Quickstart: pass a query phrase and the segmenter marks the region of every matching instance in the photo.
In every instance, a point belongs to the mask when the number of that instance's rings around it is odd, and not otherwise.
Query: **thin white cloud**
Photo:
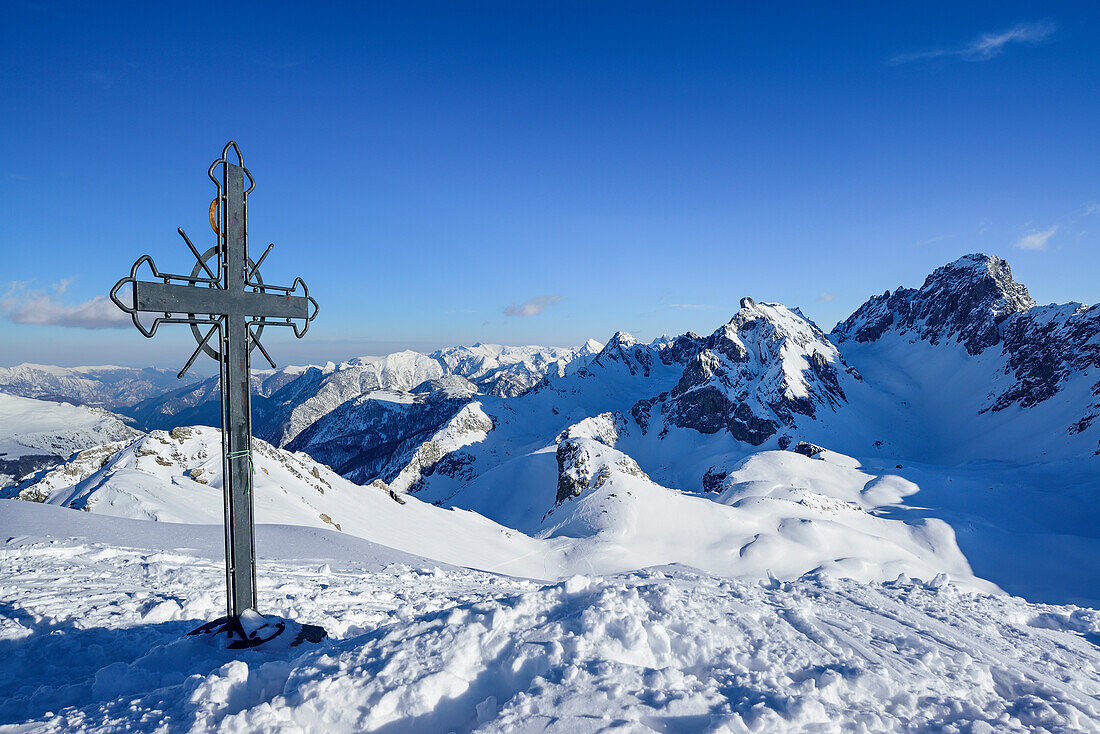
[[[504,315],[508,316],[523,317],[528,317],[540,314],[548,307],[559,303],[562,299],[560,295],[556,295],[540,296],[529,299],[523,303],[518,305],[513,303],[504,308]]]
[[[1057,224],[1048,229],[1040,231],[1038,230],[1031,231],[1021,236],[1015,245],[1017,248],[1027,250],[1045,250],[1051,237],[1060,229]]]
[[[815,300],[818,302],[831,302],[836,298],[836,294],[825,292],[820,293]]]
[[[918,241],[914,243],[914,247],[922,247],[936,242],[954,237],[954,235],[938,235],[922,240]]]
[[[1054,34],[1057,29],[1055,24],[1049,21],[1022,23],[1002,31],[985,33],[961,47],[933,49],[913,53],[899,54],[891,58],[889,63],[895,65],[936,58],[954,57],[969,61],[985,61],[1001,55],[1010,44],[1033,44],[1042,42]]]
[[[667,305],[672,308],[691,310],[704,310],[712,308],[712,306],[704,304],[678,303],[672,303]]]
[[[33,325],[53,325],[89,329],[122,328],[131,323],[130,318],[113,304],[107,296],[98,296],[85,302],[72,305],[64,304],[56,299],[56,295],[61,295],[67,288],[72,279],[65,279],[52,286],[53,294],[47,291],[30,289],[26,282],[12,282],[0,298],[0,317],[15,323]]]

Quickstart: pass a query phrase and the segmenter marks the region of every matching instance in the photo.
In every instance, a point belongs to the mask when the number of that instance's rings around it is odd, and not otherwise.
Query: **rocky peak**
[[[637,339],[627,332],[617,331],[607,343],[602,351],[607,351],[608,349],[621,348],[629,348],[634,346],[638,343]]]
[[[762,304],[745,297],[737,314],[707,338],[698,341],[698,350],[687,363],[679,382],[670,393],[662,410],[671,424],[710,433],[725,429],[739,440],[758,446],[776,433],[780,425],[793,426],[797,415],[813,417],[820,405],[836,406],[846,400],[836,366],[843,364],[836,349],[817,327],[791,310],[779,304]]]
[[[606,367],[614,363],[619,363],[625,366],[631,375],[641,374],[648,377],[652,368],[654,351],[647,345],[641,344],[629,333],[617,331],[594,359],[593,363]]]
[[[846,320],[837,325],[832,334],[839,343],[850,339],[859,342],[877,341],[888,329],[903,334],[913,331],[920,339],[936,344],[951,340],[964,345],[968,352],[975,355],[1001,342],[1000,325],[1013,314],[1026,312],[1036,305],[1026,288],[1013,280],[1008,262],[994,256],[972,253],[939,268],[927,277],[919,289],[901,288],[871,298]]]

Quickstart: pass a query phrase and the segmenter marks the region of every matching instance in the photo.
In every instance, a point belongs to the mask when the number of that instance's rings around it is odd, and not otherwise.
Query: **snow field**
[[[213,547],[217,535],[196,533],[196,549],[146,550],[164,523],[141,523],[82,515],[90,526],[111,524],[110,533],[140,528],[133,547],[75,539],[11,538],[0,549],[0,731],[398,731],[402,732],[803,731],[1099,731],[1100,723],[1100,612],[1029,603],[1015,597],[964,592],[943,578],[860,584],[821,573],[790,582],[727,580],[681,567],[655,568],[601,578],[578,576],[549,585],[427,563],[391,563],[382,547],[369,562],[339,550],[331,559],[266,561],[259,581],[263,611],[325,626],[334,639],[293,649],[284,642],[237,654],[184,632],[221,613],[223,572]],[[312,538],[294,542],[294,533],[334,534],[305,528],[279,528],[284,545],[321,548]],[[32,511],[63,512],[30,504]]]

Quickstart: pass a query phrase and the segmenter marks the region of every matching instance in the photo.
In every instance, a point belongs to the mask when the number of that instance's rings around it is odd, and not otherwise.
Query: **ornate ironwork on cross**
[[[129,276],[118,281],[109,294],[116,305],[131,316],[134,324],[145,337],[153,337],[161,324],[189,324],[198,345],[177,376],[182,377],[202,352],[220,363],[227,597],[227,615],[194,631],[224,633],[230,637],[229,647],[249,647],[263,643],[285,631],[285,621],[264,618],[256,612],[255,552],[252,483],[250,355],[256,348],[273,368],[277,366],[259,340],[266,326],[290,326],[300,339],[318,313],[318,306],[300,277],[290,287],[265,284],[258,270],[274,246],[270,244],[256,262],[248,254],[248,197],[255,183],[235,141],[230,141],[207,171],[218,190],[209,210],[210,223],[218,243],[200,254],[181,227],[178,231],[197,261],[189,276],[160,272],[149,255],[143,255],[133,265]],[[305,625],[305,639],[324,635],[323,630]],[[141,313],[156,314],[149,327],[138,318]],[[151,280],[137,279],[143,265],[148,266]],[[230,150],[235,153],[236,163],[229,160]]]

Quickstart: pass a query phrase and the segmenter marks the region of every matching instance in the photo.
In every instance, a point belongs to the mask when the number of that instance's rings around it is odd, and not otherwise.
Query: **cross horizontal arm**
[[[151,312],[226,315],[279,318],[308,318],[308,298],[274,293],[236,292],[224,289],[206,288],[141,281],[134,281],[134,302],[137,310]]]

